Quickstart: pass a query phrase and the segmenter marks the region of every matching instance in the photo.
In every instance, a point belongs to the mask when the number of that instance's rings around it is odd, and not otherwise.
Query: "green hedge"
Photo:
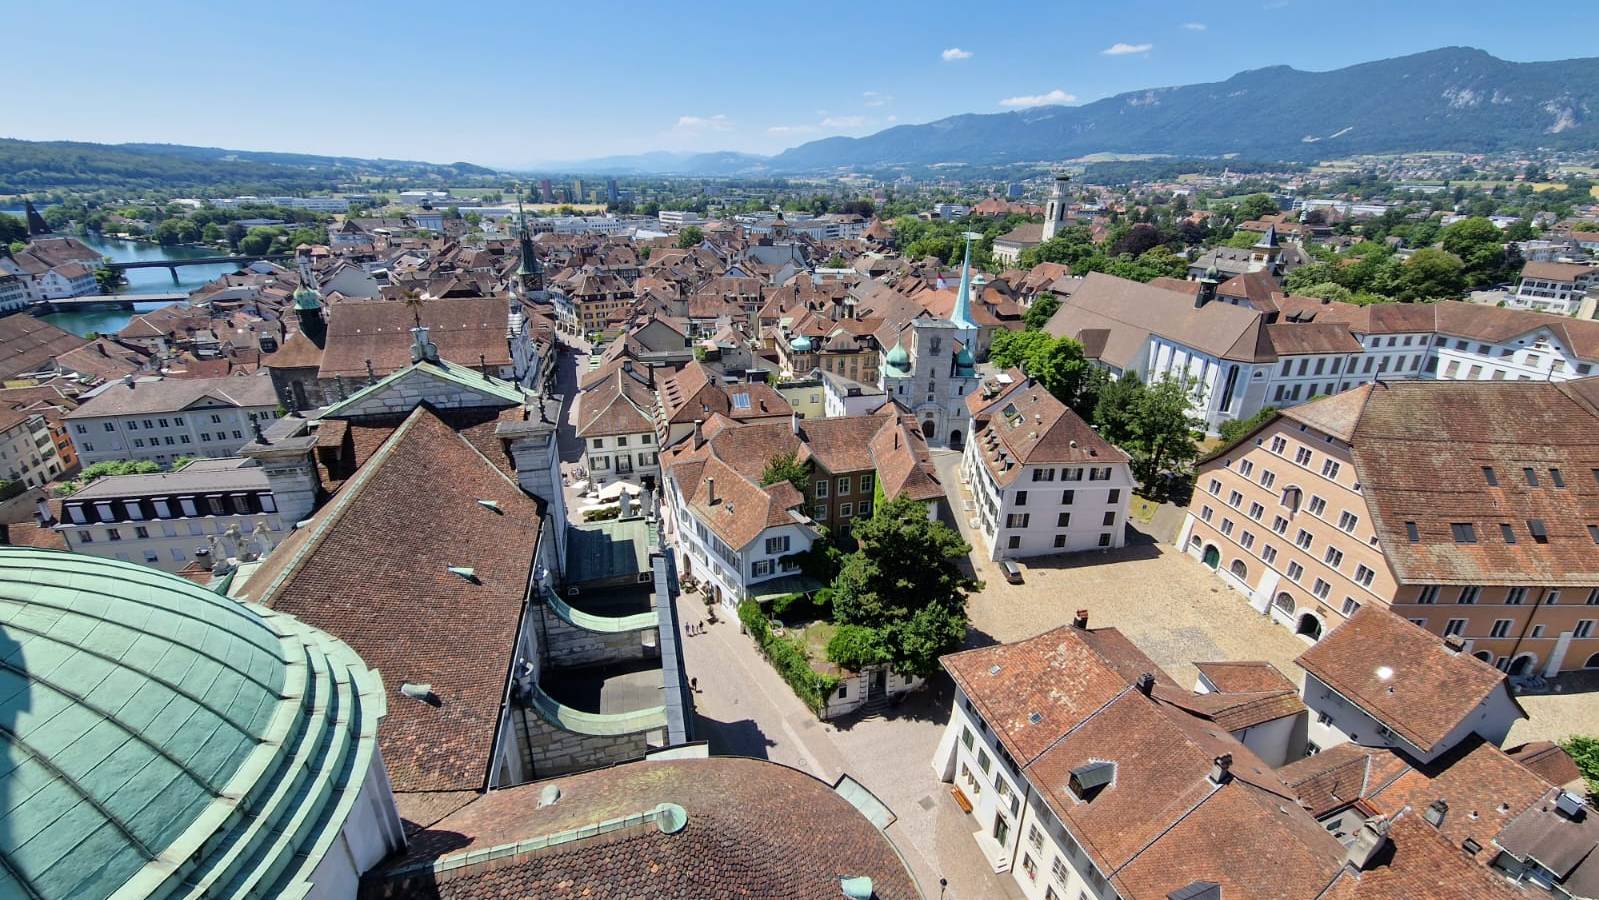
[[[817,673],[811,668],[801,641],[780,637],[772,632],[769,621],[755,601],[747,600],[738,605],[739,620],[777,672],[803,702],[819,716],[824,712],[827,698],[837,691],[840,681],[837,677]]]

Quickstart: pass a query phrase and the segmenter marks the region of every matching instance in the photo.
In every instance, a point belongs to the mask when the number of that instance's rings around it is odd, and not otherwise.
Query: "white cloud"
[[[1147,53],[1152,49],[1153,45],[1149,43],[1131,44],[1123,42],[1118,42],[1102,51],[1102,55],[1115,56]]]
[[[768,134],[777,135],[783,135],[804,134],[814,132],[816,128],[810,125],[778,125],[768,127],[766,130]]]
[[[1057,88],[1046,93],[1037,95],[1025,95],[1006,98],[998,102],[1000,106],[1010,108],[1027,108],[1048,105],[1056,105],[1069,103],[1076,100],[1076,96]]]
[[[893,123],[897,122],[897,115],[890,115],[885,119],[889,123]]]
[[[857,115],[848,116],[829,116],[822,119],[820,123],[821,127],[826,128],[846,129],[862,127],[866,122],[866,117]]]
[[[733,127],[732,121],[723,113],[710,116],[698,116],[688,115],[680,116],[674,128],[679,131],[730,131]]]
[[[972,52],[957,47],[943,50],[941,56],[942,60],[947,63],[969,59],[973,56]]]
[[[862,95],[864,105],[871,107],[880,107],[892,102],[895,97],[875,91],[865,91]]]
[[[1207,30],[1207,24],[1196,22],[1188,22],[1181,25],[1181,28],[1191,31],[1202,32]]]

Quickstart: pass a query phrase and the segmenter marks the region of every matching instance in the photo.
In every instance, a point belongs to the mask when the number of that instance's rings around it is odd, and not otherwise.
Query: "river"
[[[179,280],[175,285],[169,270],[161,268],[127,270],[127,293],[188,292],[237,269],[233,264],[183,266],[177,270]],[[120,262],[187,259],[218,255],[223,251],[198,247],[165,247],[155,244],[91,235],[75,237],[104,256]],[[126,310],[94,310],[54,313],[40,318],[62,329],[78,335],[114,333],[126,325],[133,314]],[[136,304],[136,311],[145,312],[165,304]],[[22,210],[0,210],[20,219],[24,214]]]

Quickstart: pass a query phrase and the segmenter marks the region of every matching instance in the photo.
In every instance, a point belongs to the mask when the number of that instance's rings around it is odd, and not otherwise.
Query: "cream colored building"
[[[1202,462],[1179,543],[1260,612],[1312,642],[1367,603],[1384,606],[1436,634],[1459,638],[1471,654],[1517,676],[1599,667],[1599,445],[1592,438],[1599,430],[1599,378],[1564,382],[1379,382],[1283,411],[1254,432]]]

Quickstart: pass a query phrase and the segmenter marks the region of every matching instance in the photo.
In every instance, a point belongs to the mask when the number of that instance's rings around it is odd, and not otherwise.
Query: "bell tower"
[[[1054,181],[1047,204],[1041,237],[1044,242],[1054,238],[1065,225],[1067,202],[1066,186],[1069,181],[1069,175],[1063,172],[1057,172],[1054,177]]]

